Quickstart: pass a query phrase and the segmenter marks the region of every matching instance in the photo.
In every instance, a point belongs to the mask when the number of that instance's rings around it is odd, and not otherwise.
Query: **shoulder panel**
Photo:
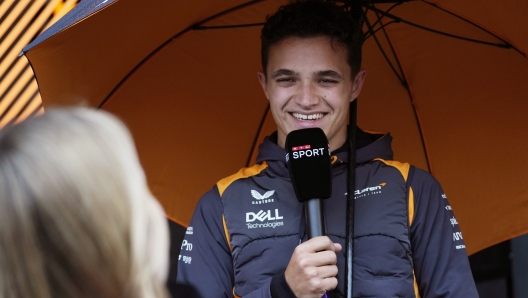
[[[240,169],[237,173],[222,179],[221,180],[217,182],[217,185],[220,196],[222,196],[223,193],[227,187],[235,181],[239,179],[250,177],[258,174],[263,170],[267,168],[268,166],[266,162],[262,162],[261,164],[257,164],[251,167],[245,168]]]
[[[390,160],[386,160],[379,158],[375,158],[377,159],[373,159],[380,161],[389,166],[395,167],[395,168],[399,170],[403,177],[405,181],[407,181],[408,173],[409,173],[410,165],[409,163],[403,163],[396,161]]]

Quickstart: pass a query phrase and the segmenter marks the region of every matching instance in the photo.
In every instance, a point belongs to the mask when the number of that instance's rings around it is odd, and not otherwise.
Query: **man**
[[[183,253],[179,262],[178,283],[193,286],[202,297],[321,297],[326,293],[334,297],[342,297],[344,292],[344,260],[347,163],[347,119],[349,103],[359,96],[365,77],[365,71],[360,69],[362,35],[355,21],[346,13],[332,4],[315,1],[297,1],[283,7],[268,19],[262,31],[262,57],[263,71],[258,72],[258,78],[271,107],[277,130],[260,145],[257,164],[221,181],[199,201],[183,243],[192,243],[192,249]],[[354,246],[354,297],[478,297],[472,277],[461,234],[451,209],[437,181],[426,172],[392,160],[389,134],[368,134],[358,129],[356,180],[356,202]],[[284,150],[286,136],[292,130],[319,126],[326,134],[332,154],[333,196],[324,203],[327,236],[306,240],[303,204],[297,201],[289,177]]]

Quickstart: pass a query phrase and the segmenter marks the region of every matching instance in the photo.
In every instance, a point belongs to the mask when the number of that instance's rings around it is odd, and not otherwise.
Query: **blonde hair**
[[[150,193],[130,135],[124,125],[108,113],[82,108],[69,109],[49,109],[44,115],[0,131],[0,297],[113,297],[166,297],[165,283],[168,267],[168,228],[160,206]]]

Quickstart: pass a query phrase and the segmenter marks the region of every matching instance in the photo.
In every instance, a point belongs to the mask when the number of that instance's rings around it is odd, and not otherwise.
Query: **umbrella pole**
[[[357,99],[356,99],[350,103],[348,139],[348,159],[349,163],[348,176],[347,199],[346,240],[346,260],[345,275],[346,279],[345,288],[345,294],[347,298],[353,298],[353,255],[354,221],[355,199],[354,200],[355,182],[356,148],[356,135],[357,113]]]

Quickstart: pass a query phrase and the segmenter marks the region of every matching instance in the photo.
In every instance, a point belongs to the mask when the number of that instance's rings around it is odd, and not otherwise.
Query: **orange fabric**
[[[413,270],[414,286],[415,297],[418,298],[420,298],[421,297],[419,293],[419,288],[416,280],[416,276],[414,270]]]
[[[234,298],[241,298],[241,297],[235,294],[235,290],[233,287],[233,292]]]
[[[225,178],[220,180],[217,184],[217,186],[219,190],[220,196],[222,195],[225,190],[230,184],[236,180],[253,176],[259,173],[266,168],[267,168],[267,164],[268,163],[264,162],[260,164],[258,164],[248,168],[244,168],[240,169],[237,173]]]
[[[392,160],[386,160],[379,158],[374,159],[382,162],[387,165],[391,166],[397,169],[402,175],[404,179],[404,181],[407,181],[408,174],[410,166],[410,164],[406,163],[404,163]]]
[[[414,194],[412,188],[413,187],[409,187],[409,192],[408,205],[408,209],[409,215],[408,213],[409,219],[409,225],[411,226],[413,222],[415,214],[414,205]]]
[[[230,242],[230,238],[226,224],[224,215],[222,215],[222,219],[224,231],[228,245],[230,249],[231,251],[232,249]]]
[[[244,168],[240,169],[237,173],[225,178],[220,180],[217,184],[220,196],[221,196],[227,187],[233,182],[239,179],[249,177],[257,174],[267,167],[267,165],[264,161],[262,164],[258,164],[248,168]],[[226,224],[225,217],[222,215],[223,226],[226,238],[226,239],[231,250],[230,238]]]

